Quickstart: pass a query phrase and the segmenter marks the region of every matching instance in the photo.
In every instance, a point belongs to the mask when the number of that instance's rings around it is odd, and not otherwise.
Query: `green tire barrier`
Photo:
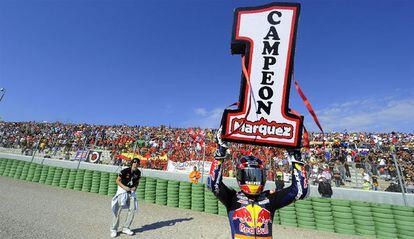
[[[167,206],[174,207],[178,207],[179,205],[179,181],[171,180],[168,181],[167,190]]]
[[[410,207],[400,206],[393,205],[391,208],[394,216],[395,222],[397,229],[399,238],[414,238],[414,208]]]
[[[31,181],[34,182],[39,182],[41,175],[43,167],[43,165],[37,164],[35,170],[33,178]]]
[[[298,201],[294,204],[293,205],[295,209],[297,220],[298,227],[310,229],[316,229],[316,223],[312,208],[312,201],[310,200],[301,200],[299,201]]]
[[[155,203],[159,205],[167,205],[167,185],[168,181],[164,179],[156,179],[156,184],[155,199]]]
[[[59,183],[59,185],[58,186],[62,188],[66,188],[69,178],[70,173],[70,169],[66,168],[64,168],[62,172],[61,177]]]
[[[191,210],[197,211],[201,212],[204,211],[204,207],[205,207],[204,203],[205,203],[204,197],[205,185],[203,184],[194,184],[192,185],[191,200]]]
[[[13,177],[15,179],[20,179],[20,177],[22,173],[23,167],[25,163],[24,161],[19,161],[17,165],[16,170],[14,174],[15,175],[10,176]]]
[[[52,182],[52,186],[59,186],[60,180],[62,175],[63,169],[64,168],[57,168],[56,167],[55,172],[53,176]]]
[[[110,173],[108,183],[108,195],[110,196],[114,196],[116,193],[118,186],[116,183],[116,180],[118,176],[118,174],[114,173]]]
[[[83,183],[85,172],[85,170],[83,169],[79,170],[77,170],[75,180],[73,189],[79,191],[83,190],[82,189]]]
[[[280,218],[278,210],[277,209],[274,213],[273,220],[273,224],[279,224],[280,226],[281,221],[280,223]]]
[[[92,182],[90,190],[91,193],[97,193],[99,192],[101,176],[101,172],[97,171],[93,171],[92,178]]]
[[[227,210],[225,206],[219,201],[218,202],[218,215],[225,216],[229,215],[227,214]]]
[[[180,208],[187,209],[191,209],[191,183],[187,182],[179,182],[179,202],[178,207]]]
[[[107,195],[108,193],[109,176],[110,174],[106,172],[101,172],[100,179],[99,188],[98,193],[101,195]]]
[[[56,167],[49,167],[48,169],[47,176],[45,182],[46,185],[52,185],[53,180],[56,169]]]
[[[143,201],[145,197],[145,191],[146,179],[145,177],[141,177],[137,190],[137,194],[136,195],[138,200]]]
[[[0,176],[2,176],[4,171],[5,171],[6,165],[7,165],[8,159],[1,159],[0,162]]]
[[[342,206],[346,203],[341,201],[337,203],[332,204],[332,200],[323,198],[311,198],[310,203],[312,205],[312,209],[315,220],[315,225],[317,230],[333,232],[337,231],[336,230],[332,209],[332,206]],[[300,204],[299,201],[294,204]]]
[[[13,166],[14,163],[15,165],[15,160],[8,160],[10,161],[6,164],[5,171],[3,172],[3,176],[9,177],[10,172]]]
[[[19,179],[22,180],[26,180],[28,173],[31,163],[29,162],[25,162],[22,169],[22,172]]]
[[[32,181],[34,176],[37,165],[38,164],[32,163],[31,163],[29,167],[27,176],[25,180],[28,181]],[[0,174],[1,176],[1,172]]]
[[[74,189],[75,182],[76,180],[77,170],[73,169],[70,169],[68,181],[66,185],[66,188],[69,189]]]
[[[90,192],[92,184],[93,172],[94,171],[89,170],[85,170],[82,186],[81,191],[86,192]]]
[[[351,202],[350,208],[354,221],[356,234],[363,236],[370,237],[374,237],[376,236],[374,219],[373,220],[372,211],[370,205],[363,204],[359,202]]]
[[[9,172],[10,172],[11,166],[14,160],[8,159],[7,160],[4,164],[3,162],[4,166],[2,167],[4,167],[3,171],[1,175],[2,176],[8,176]]]
[[[204,203],[205,205],[205,209],[204,211],[208,213],[214,214],[218,214],[218,203],[219,203],[217,199],[213,193],[209,190],[206,188],[205,187],[204,195],[204,199],[205,199]]]
[[[14,176],[16,172],[16,171],[19,161],[14,160],[11,165],[8,175],[8,177],[14,177]]]
[[[360,235],[364,237],[414,239],[414,208],[410,207],[354,201],[319,198],[312,198],[297,201],[293,204],[278,210],[274,213],[273,223],[288,226],[292,226],[351,235]],[[118,174],[95,171],[62,168],[9,159],[0,159],[0,176],[11,177],[17,179],[46,184],[74,190],[98,193],[102,195],[113,196],[117,190],[116,178]],[[186,182],[142,177],[137,190],[138,199],[157,204],[188,209],[227,216],[226,207],[202,184],[193,184]]]
[[[290,204],[290,205],[284,207],[278,210],[279,215],[280,219],[280,224],[286,226],[297,227],[298,225],[295,207],[294,208],[294,204]]]
[[[148,178],[146,179],[145,190],[145,199],[144,197],[145,202],[154,203],[155,203],[156,199],[156,194],[155,196],[156,191],[156,187],[157,181],[155,178]]]

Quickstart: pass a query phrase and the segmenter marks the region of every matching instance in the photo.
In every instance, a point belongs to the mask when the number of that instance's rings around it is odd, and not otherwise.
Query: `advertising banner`
[[[198,171],[202,172],[203,171],[202,167],[203,165],[203,161],[199,161],[195,160],[183,162],[176,162],[169,160],[168,159],[167,171],[172,172],[184,172],[188,173],[192,171],[194,166],[197,166]],[[212,162],[205,161],[204,164],[204,172],[209,172]]]

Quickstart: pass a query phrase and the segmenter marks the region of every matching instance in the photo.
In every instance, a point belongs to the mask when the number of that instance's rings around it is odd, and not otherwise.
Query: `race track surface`
[[[33,239],[48,238],[110,238],[111,211],[110,207],[111,197],[92,193],[87,193],[13,179],[0,176],[0,238],[4,239],[13,238],[29,238]],[[116,238],[175,239],[193,239],[202,238],[211,239],[215,238],[226,239],[231,237],[227,218],[221,216],[181,209],[140,202],[138,211],[131,229],[136,233],[133,237],[122,234]],[[287,227],[278,225],[273,227],[274,238],[294,239],[305,238],[323,239],[358,238],[362,237],[351,236]],[[121,226],[126,214],[121,214]]]

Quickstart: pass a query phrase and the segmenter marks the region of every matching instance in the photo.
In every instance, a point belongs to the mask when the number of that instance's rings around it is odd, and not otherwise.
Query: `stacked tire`
[[[98,193],[100,188],[100,186],[101,172],[99,171],[93,171],[92,178],[92,184],[90,190],[91,193]]]
[[[62,175],[63,169],[64,168],[57,167],[55,170],[52,181],[52,186],[59,186],[60,180]]]
[[[15,173],[11,176],[15,179],[20,179],[21,173],[22,175],[23,167],[25,163],[24,161],[18,161],[18,162]]]
[[[179,203],[178,207],[181,208],[186,209],[190,209],[191,207],[191,183],[187,182],[182,182],[182,180],[179,184]]]
[[[22,172],[19,179],[22,180],[26,180],[28,173],[31,163],[29,162],[24,162]]]
[[[9,159],[4,165],[4,171],[2,172],[2,176],[8,176],[10,172],[12,165],[15,160],[13,160]]]
[[[206,188],[205,188],[204,192],[204,196],[205,212],[213,214],[218,214],[218,203],[219,203],[216,197],[211,191]]]
[[[27,176],[25,180],[28,181],[32,181],[33,178],[35,173],[36,168],[38,164],[32,163],[31,163],[29,167],[28,173]],[[0,174],[1,176],[1,172]]]
[[[81,190],[83,192],[90,192],[92,184],[93,172],[94,171],[89,170],[85,170],[83,181],[83,182]]]
[[[108,186],[108,195],[110,196],[114,196],[116,194],[118,186],[116,182],[116,180],[118,176],[118,174],[114,173],[110,173],[109,177]]]
[[[312,202],[309,200],[300,200],[295,202],[295,205],[294,203],[297,219],[298,227],[303,228],[312,229],[316,229],[316,224],[312,208]]]
[[[157,182],[156,179],[152,178],[148,178],[146,179],[145,190],[145,199],[144,197],[145,202],[154,203],[155,203],[156,197],[155,192],[156,194],[156,186]]]
[[[107,195],[108,193],[109,178],[110,174],[107,172],[101,172],[99,187],[99,189],[98,193],[101,195]]]
[[[413,229],[414,221],[414,208],[410,207],[392,205],[392,209],[395,220],[396,225],[398,232],[398,237],[403,239],[414,238],[414,227]]]
[[[365,202],[352,201],[351,203],[350,201],[350,206],[354,221],[355,226],[355,230],[358,235],[369,237],[375,237],[376,233],[375,230],[375,226],[372,212],[370,204]]]
[[[76,175],[74,186],[73,190],[81,191],[82,189],[83,183],[85,172],[85,170],[83,169],[79,170],[77,170]]]
[[[37,164],[35,170],[34,175],[31,181],[34,182],[39,182],[41,175],[43,167],[43,165]]]
[[[8,175],[6,176],[10,177],[14,177],[19,161],[15,160],[13,160],[12,165],[11,163],[10,170],[8,171]]]
[[[167,185],[168,181],[164,179],[157,179],[156,182],[156,190],[155,194],[156,196],[155,203],[159,205],[167,205]]]
[[[397,232],[398,232],[394,218],[393,213],[391,206],[392,205],[380,204],[371,204],[371,208],[372,210],[376,233],[377,238],[397,238]]]
[[[146,177],[141,177],[139,181],[139,184],[137,190],[137,199],[141,201],[143,201],[145,198],[145,189],[146,181]]]
[[[229,215],[227,214],[227,210],[224,204],[219,201],[218,202],[218,215],[225,216]]]
[[[46,185],[52,185],[55,171],[56,171],[56,167],[51,166],[51,167],[48,168],[48,170],[45,182]]]
[[[4,171],[5,171],[6,166],[8,162],[8,159],[0,159],[0,176],[2,176]]]
[[[322,198],[312,198],[311,200],[313,212],[314,214],[316,225],[317,230],[324,231],[335,232],[334,221],[331,205],[331,201],[330,199]],[[336,205],[341,205],[341,201],[335,201]]]
[[[332,206],[332,210],[334,221],[335,228],[335,232],[342,234],[354,235],[356,234],[354,221],[353,220],[353,216],[349,201],[343,202],[342,205],[335,205],[335,200],[331,200]]]
[[[76,180],[77,170],[73,169],[70,169],[68,181],[66,185],[66,188],[69,189],[74,189],[74,187]]]
[[[205,203],[204,196],[204,190],[205,192],[204,184],[194,184],[192,185],[191,202],[191,210],[197,211],[201,212],[204,211],[204,206],[205,208],[204,201]]]
[[[277,225],[276,224],[280,225],[281,224],[279,212],[277,209],[274,213],[273,220],[273,224]]]
[[[174,207],[178,207],[179,205],[179,181],[169,180],[167,184],[167,206]]]
[[[292,227],[296,227],[298,226],[297,221],[296,211],[293,203],[289,205],[284,207],[278,210],[278,211],[280,218],[281,225]]]
[[[68,181],[69,181],[70,169],[66,168],[64,168],[62,172],[62,173],[59,184],[58,186],[62,188],[66,188]]]

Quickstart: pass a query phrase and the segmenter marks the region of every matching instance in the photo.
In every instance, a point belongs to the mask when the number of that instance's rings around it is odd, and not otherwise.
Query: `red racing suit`
[[[207,180],[207,185],[214,194],[226,207],[231,228],[232,239],[272,239],[272,224],[274,213],[276,210],[288,205],[297,200],[306,198],[309,194],[308,181],[303,163],[299,162],[292,162],[292,184],[288,187],[276,192],[265,191],[254,197],[248,196],[241,191],[237,192],[227,187],[222,181],[222,160],[214,160],[210,170],[210,174]]]

